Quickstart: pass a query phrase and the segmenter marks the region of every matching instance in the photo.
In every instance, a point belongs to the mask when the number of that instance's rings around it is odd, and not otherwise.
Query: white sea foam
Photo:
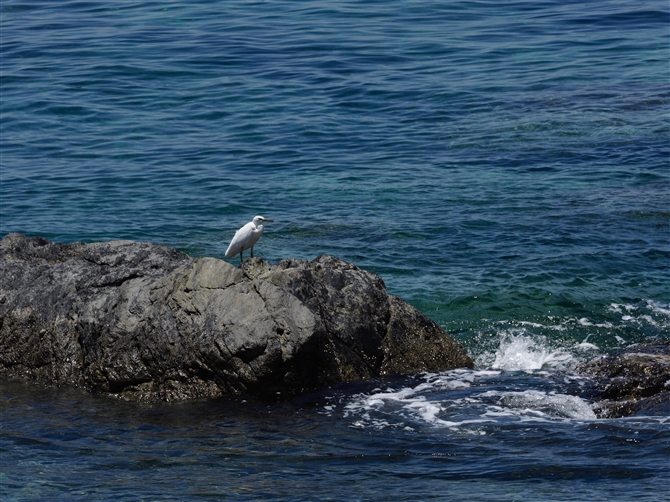
[[[654,326],[665,325],[670,321],[670,304],[653,300],[645,300],[641,304],[625,304],[611,303],[607,310],[613,313],[623,314],[621,320],[627,322],[635,321],[641,324],[648,323]]]
[[[478,417],[456,420],[446,419],[450,409],[459,409],[478,401],[470,398],[443,399],[445,391],[470,388],[477,379],[497,376],[501,372],[493,371],[476,371],[461,369],[442,373],[427,373],[421,376],[424,381],[416,386],[397,389],[376,389],[370,394],[361,394],[354,396],[344,407],[344,417],[354,419],[350,426],[357,428],[382,428],[391,427],[414,431],[414,427],[407,422],[447,428],[458,428],[462,426],[492,421],[490,419]],[[470,432],[479,434],[481,432],[469,430]]]
[[[642,315],[638,318],[641,320],[645,321],[649,324],[655,326],[659,326],[659,323],[658,323],[653,319],[651,315]]]
[[[587,327],[593,327],[612,329],[615,326],[611,323],[609,322],[601,323],[596,323],[592,322],[587,318],[581,318],[579,319],[575,319],[575,320],[580,326]]]
[[[557,392],[547,392],[539,390],[529,390],[522,392],[499,390],[477,392],[478,386],[494,384],[501,375],[500,371],[481,371],[459,370],[436,374],[424,374],[422,383],[397,389],[375,389],[371,394],[359,394],[348,399],[343,411],[344,417],[351,420],[350,427],[379,429],[390,428],[413,430],[426,426],[451,429],[470,434],[486,434],[486,425],[510,420],[514,421],[571,419],[590,420],[596,417],[587,403],[578,397]],[[450,394],[449,389],[469,388],[473,389],[468,395]]]
[[[607,309],[608,312],[618,313],[622,313],[622,305],[614,303],[611,303],[609,307]]]
[[[655,313],[660,314],[669,318],[670,318],[670,304],[655,301],[651,300],[646,301],[648,307]]]
[[[559,324],[549,325],[533,322],[527,321],[513,321],[513,324],[520,326],[538,329],[547,329],[555,331],[564,331],[568,328],[563,324]],[[503,321],[498,324],[507,324],[512,323],[509,321]],[[556,319],[554,318],[550,317],[551,320]]]
[[[563,349],[550,347],[545,337],[534,337],[522,335],[509,335],[504,335],[494,356],[493,361],[490,368],[508,371],[532,371],[547,368],[560,368],[568,366],[575,362],[573,355]]]
[[[497,321],[493,324],[500,325],[510,325],[519,326],[525,328],[529,328],[547,330],[563,332],[567,330],[568,328],[564,321],[560,322],[557,324],[543,324],[535,322],[519,320],[504,320],[500,321]],[[548,319],[554,321],[558,320],[561,321],[561,319],[554,316],[548,316]]]
[[[576,348],[583,351],[595,350],[596,351],[600,349],[595,345],[590,343],[584,342],[578,344],[574,347]]]
[[[521,392],[505,392],[499,393],[499,401],[504,407],[521,414],[529,414],[538,416],[561,417],[576,419],[583,419],[587,420],[596,419],[596,415],[588,404],[582,399],[576,396],[553,393],[548,393],[536,390],[528,390]]]

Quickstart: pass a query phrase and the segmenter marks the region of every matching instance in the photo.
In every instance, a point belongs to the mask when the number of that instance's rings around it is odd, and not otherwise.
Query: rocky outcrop
[[[601,358],[579,368],[580,373],[595,379],[596,391],[594,397],[596,414],[603,418],[614,418],[640,414],[655,415],[659,414],[666,415],[670,414],[670,341],[652,344],[632,346],[621,352]]]
[[[473,366],[463,348],[427,317],[397,297],[388,295],[381,277],[329,255],[312,260],[285,260],[274,265],[255,257],[244,262],[240,268],[214,258],[195,259],[172,248],[129,241],[59,244],[43,238],[9,234],[0,241],[0,376],[56,385],[74,385],[132,400],[173,400],[245,392],[261,395],[288,395],[321,388],[335,383],[401,373],[432,371]]]

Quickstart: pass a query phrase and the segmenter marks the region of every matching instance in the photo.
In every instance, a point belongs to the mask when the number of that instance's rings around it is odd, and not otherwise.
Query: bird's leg
[[[243,251],[240,251],[240,265],[243,261]]]
[[[252,259],[253,257],[253,245],[250,249],[251,257]]]

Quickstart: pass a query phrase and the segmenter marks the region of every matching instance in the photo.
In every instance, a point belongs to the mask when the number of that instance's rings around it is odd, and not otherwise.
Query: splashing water
[[[512,371],[524,371],[528,372],[545,369],[561,369],[573,366],[577,362],[574,356],[564,349],[551,347],[545,336],[533,337],[522,335],[504,334],[499,346],[495,354],[483,353],[477,360],[477,365],[499,370]]]

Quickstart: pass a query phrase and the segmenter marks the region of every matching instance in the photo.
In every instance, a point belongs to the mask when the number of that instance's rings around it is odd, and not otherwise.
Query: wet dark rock
[[[668,415],[670,411],[670,341],[651,344],[632,346],[621,352],[594,361],[579,368],[581,373],[595,379],[597,391],[594,397],[596,404],[595,412],[599,417],[608,418],[624,417],[637,414],[654,415]]]
[[[427,317],[398,298],[387,294],[382,278],[335,257],[321,256],[314,260],[284,260],[273,266],[258,257],[245,261],[240,268],[214,258],[195,259],[169,247],[129,241],[59,244],[43,238],[9,234],[0,241],[0,376],[58,386],[73,385],[131,400],[175,400],[242,392],[260,395],[290,395],[342,382],[381,376],[473,366],[463,348]]]

